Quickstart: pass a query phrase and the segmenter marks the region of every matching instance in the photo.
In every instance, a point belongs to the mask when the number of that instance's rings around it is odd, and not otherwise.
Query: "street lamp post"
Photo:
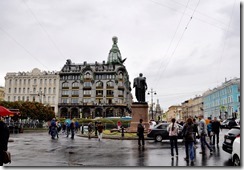
[[[151,107],[152,119],[154,119],[153,116],[153,95],[156,95],[156,91],[152,91],[154,90],[152,88],[151,91],[148,91],[148,95],[152,94],[151,95]]]

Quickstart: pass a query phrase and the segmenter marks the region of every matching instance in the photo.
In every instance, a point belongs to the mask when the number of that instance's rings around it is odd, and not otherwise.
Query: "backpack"
[[[185,124],[183,130],[183,136],[185,141],[194,141],[195,137],[194,126],[194,124],[188,125],[190,124]]]

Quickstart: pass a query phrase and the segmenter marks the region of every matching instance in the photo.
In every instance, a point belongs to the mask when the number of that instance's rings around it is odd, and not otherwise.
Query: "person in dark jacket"
[[[217,142],[216,144],[218,145],[219,143],[219,134],[221,125],[219,121],[218,122],[217,117],[214,117],[214,119],[212,123],[213,138],[213,142],[212,145],[215,145],[215,136],[217,139],[216,143]]]
[[[75,123],[73,119],[70,124],[71,138],[72,139],[74,139],[75,129]]]
[[[0,117],[0,166],[3,166],[3,153],[4,155],[3,151],[7,151],[8,149],[9,132],[9,129],[4,121],[3,117]]]
[[[183,130],[182,131],[185,143],[185,146],[186,158],[183,158],[187,161],[189,161],[189,157],[191,161],[191,164],[194,164],[194,160],[195,156],[194,151],[194,145],[195,137],[194,132],[195,134],[194,129],[194,124],[192,118],[188,118],[186,121],[186,122],[183,127]]]
[[[140,122],[137,127],[137,131],[138,141],[138,146],[141,146],[142,144],[143,148],[145,144],[144,139],[144,127],[142,123],[143,121],[143,119],[138,120],[140,121]]]

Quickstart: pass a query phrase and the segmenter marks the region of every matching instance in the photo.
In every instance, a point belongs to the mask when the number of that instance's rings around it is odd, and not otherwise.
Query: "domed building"
[[[60,78],[59,91],[59,102],[58,107],[59,113],[59,117],[72,118],[84,118],[107,117],[121,117],[130,115],[131,109],[132,98],[131,89],[131,84],[129,80],[129,76],[125,66],[121,56],[120,51],[117,45],[118,41],[118,37],[112,37],[113,43],[112,48],[109,53],[107,62],[104,61],[100,63],[97,62],[93,63],[88,63],[85,61],[81,64],[72,63],[72,62],[69,58],[59,73]]]

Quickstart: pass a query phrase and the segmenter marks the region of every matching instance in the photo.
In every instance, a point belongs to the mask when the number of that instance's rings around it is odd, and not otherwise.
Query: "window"
[[[66,98],[62,98],[61,101],[61,103],[68,103],[68,99]]]
[[[99,96],[97,95],[102,96],[103,94],[103,90],[96,90],[96,95]]]
[[[72,98],[71,101],[71,103],[78,103],[78,98]]]
[[[19,93],[21,93],[21,88],[19,88]]]
[[[51,94],[51,88],[49,86],[48,93]]]
[[[36,91],[36,88],[33,88],[33,92],[35,95]]]
[[[56,94],[56,88],[54,86],[53,90],[53,94]]]
[[[92,86],[91,82],[84,82],[84,87],[91,87]]]
[[[27,88],[27,92],[29,95],[30,90],[29,92],[29,88]]]
[[[46,94],[47,93],[46,86],[44,89],[44,94]]]
[[[42,84],[42,79],[40,79],[40,84]]]
[[[84,90],[83,93],[85,95],[91,95],[91,90]]]
[[[36,84],[36,79],[34,79],[34,84]]]
[[[10,87],[11,86],[12,80],[10,78],[9,83]]]
[[[113,95],[113,91],[111,90],[107,90],[107,96],[112,96]]]
[[[73,84],[72,82],[72,87],[79,87],[80,84],[78,82],[74,82]]]
[[[52,82],[52,79],[49,79],[49,84],[53,83]]]
[[[87,79],[88,79],[92,78],[90,73],[88,72],[86,73],[85,74],[84,78]]]
[[[24,85],[26,85],[26,79],[24,79]]]
[[[107,83],[107,87],[113,87],[114,85],[115,84],[111,81],[110,81],[108,82]]]
[[[91,99],[89,98],[84,98],[83,101],[83,103],[90,103]]]
[[[14,88],[14,93],[17,93],[17,88]]]
[[[103,87],[103,82],[100,81],[96,83],[96,87],[104,88]]]
[[[122,90],[120,90],[118,91],[119,95],[123,95],[124,93],[124,91]]]
[[[69,95],[69,91],[67,90],[63,90],[62,93],[62,95]]]
[[[62,87],[69,87],[69,86],[68,82],[64,82],[62,85]]]
[[[28,79],[28,85],[30,85],[30,79]]]
[[[77,90],[72,90],[71,94],[74,95],[79,95],[79,91]]]
[[[9,88],[9,93],[11,93],[11,88]]]

